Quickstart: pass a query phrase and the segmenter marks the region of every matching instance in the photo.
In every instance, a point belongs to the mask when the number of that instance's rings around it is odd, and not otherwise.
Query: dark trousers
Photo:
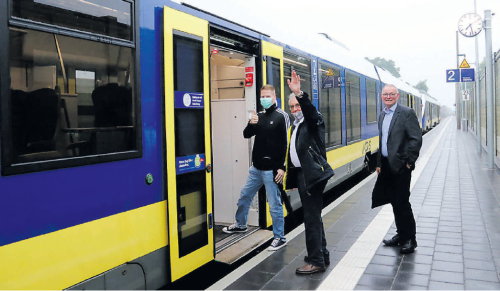
[[[298,168],[297,175],[298,189],[302,204],[304,220],[306,245],[309,263],[315,266],[321,267],[325,267],[325,259],[329,258],[329,252],[326,247],[327,243],[325,238],[325,234],[321,214],[323,203],[323,191],[326,185],[327,181],[322,182],[314,186],[311,190],[307,191],[302,170]]]
[[[393,210],[397,232],[401,240],[405,241],[409,239],[415,239],[416,233],[416,225],[411,206],[409,201],[410,193],[411,171],[404,165],[402,169],[396,174],[392,173],[386,158],[382,158],[382,166],[380,175],[382,175],[383,182],[386,186],[386,191],[390,191],[390,202],[393,208]]]

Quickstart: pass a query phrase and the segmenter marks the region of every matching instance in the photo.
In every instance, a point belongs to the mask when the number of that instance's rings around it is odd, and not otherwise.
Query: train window
[[[70,28],[127,40],[133,40],[132,2],[122,0],[21,0],[11,0],[12,16],[33,21]]]
[[[285,52],[284,55],[284,84],[287,84],[287,80],[291,78],[291,73],[294,69],[301,78],[301,87],[302,91],[307,92],[312,97],[311,84],[311,75],[310,60],[304,57],[299,56],[290,54]],[[285,99],[287,99],[291,92],[288,86],[284,86],[285,88]],[[288,106],[285,106],[286,112],[290,113]]]
[[[179,250],[180,256],[184,256],[201,247],[208,244],[207,227],[207,218],[205,172],[204,167],[196,171],[187,173],[177,173],[176,179],[177,189],[177,210],[179,215],[178,226]],[[189,37],[175,34],[173,39],[174,51],[174,96],[186,96],[186,94],[203,94],[204,90],[203,59],[203,41]],[[201,161],[205,152],[205,139],[204,104],[202,103],[198,106],[175,105],[174,113],[175,123],[175,153],[176,159]]]
[[[281,77],[280,79],[281,73],[280,64],[280,60],[275,58],[271,58],[272,60],[272,77],[273,81],[272,85],[275,87],[275,91],[278,101],[281,97]],[[289,106],[285,106],[286,109]],[[289,86],[284,86],[287,87]]]
[[[346,87],[346,114],[347,142],[355,141],[361,139],[361,120],[360,91],[360,78],[356,75],[352,73],[346,72],[345,89]]]
[[[320,111],[324,116],[326,128],[325,129],[325,141],[327,147],[335,146],[341,144],[342,140],[342,118],[341,101],[340,78],[340,69],[320,63],[319,65],[321,86],[320,95]]]
[[[367,119],[367,123],[377,122],[377,103],[378,97],[376,91],[376,81],[372,79],[367,78],[366,81],[366,85],[367,105],[366,109]]]
[[[131,48],[27,29],[11,27],[9,55],[10,71],[10,117],[11,147],[8,151],[10,164],[20,164],[68,158],[132,151],[137,149],[135,99],[134,89],[135,83],[134,64],[135,54]]]
[[[408,106],[408,96],[407,98],[408,94],[404,91],[400,90],[399,89],[400,97],[398,101],[398,103],[404,105],[404,106]]]

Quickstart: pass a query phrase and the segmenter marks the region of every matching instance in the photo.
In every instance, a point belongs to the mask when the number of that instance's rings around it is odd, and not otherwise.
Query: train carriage
[[[276,86],[279,106],[286,109],[288,89],[285,85],[293,68],[303,77],[303,86],[325,118],[328,161],[337,173],[328,183],[327,190],[367,167],[378,148],[377,117],[381,107],[378,96],[382,85],[393,80],[379,75],[375,67],[320,36],[311,36],[303,43],[285,35],[275,38],[195,8],[164,0],[10,0],[0,2],[0,38],[5,45],[0,47],[1,174],[0,179],[0,289],[158,289],[215,260],[231,263],[250,251],[251,247],[232,253],[237,242],[248,241],[255,246],[267,242],[271,235],[267,229],[271,224],[264,195],[257,195],[249,214],[250,232],[242,238],[225,237],[220,229],[233,221],[237,200],[251,161],[252,141],[243,139],[241,134],[251,110],[261,110],[258,100],[260,86],[270,83]],[[288,191],[286,213],[295,211],[301,206],[297,191]],[[406,103],[418,111],[421,98],[407,90]]]

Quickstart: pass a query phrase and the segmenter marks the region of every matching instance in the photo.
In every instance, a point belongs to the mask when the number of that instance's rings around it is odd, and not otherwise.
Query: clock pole
[[[495,123],[494,118],[493,79],[493,58],[492,47],[491,24],[491,17],[492,15],[491,10],[485,10],[484,24],[485,36],[485,46],[486,50],[485,55],[486,69],[485,76],[487,112],[487,136],[488,162],[488,166],[490,169],[494,168],[495,147],[494,126]]]
[[[457,124],[457,129],[459,130],[461,129],[462,115],[462,110],[461,106],[462,104],[460,90],[460,82],[456,82],[458,83],[455,83],[456,98],[455,105],[456,116]],[[456,67],[458,70],[459,66],[459,35],[457,30],[456,32],[456,55],[457,63]]]
[[[475,119],[475,128],[477,140],[477,153],[481,155],[482,149],[481,142],[481,107],[480,88],[479,71],[480,65],[479,60],[478,37],[474,37],[475,45],[475,89],[474,94],[475,98],[475,112],[476,110]],[[478,13],[477,12],[476,0],[474,0],[474,13]]]

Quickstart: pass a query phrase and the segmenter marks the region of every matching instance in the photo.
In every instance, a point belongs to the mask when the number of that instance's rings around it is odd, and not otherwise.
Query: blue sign
[[[341,77],[339,76],[325,76],[325,77],[322,81],[322,89],[338,88],[341,87]]]
[[[460,77],[460,82],[473,82],[475,81],[475,77],[474,70],[473,68],[463,68],[465,69],[460,69],[460,73],[461,79]]]
[[[204,170],[205,168],[205,154],[195,154],[197,155],[193,155],[178,157],[176,157],[176,169],[177,175],[195,171]]]
[[[460,74],[459,69],[449,69],[451,70],[446,70],[446,78],[447,82],[459,82],[460,78]]]
[[[193,92],[179,91],[175,91],[174,94],[174,104],[175,108],[185,108],[200,109],[204,108],[204,94],[202,93]]]

